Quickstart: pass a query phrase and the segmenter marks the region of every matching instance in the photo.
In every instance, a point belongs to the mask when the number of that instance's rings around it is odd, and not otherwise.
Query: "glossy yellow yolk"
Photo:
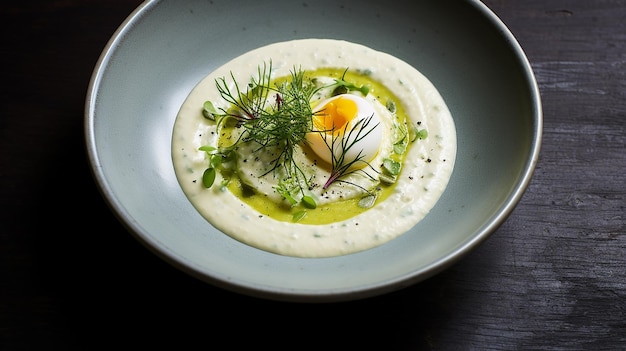
[[[321,108],[314,118],[314,122],[317,129],[321,131],[329,131],[334,130],[335,133],[339,133],[344,130],[345,126],[357,116],[358,108],[356,102],[350,99],[340,97],[329,102]]]

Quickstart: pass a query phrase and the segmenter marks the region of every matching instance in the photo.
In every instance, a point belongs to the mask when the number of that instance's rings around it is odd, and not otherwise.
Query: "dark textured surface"
[[[429,280],[394,293],[359,301],[328,304],[295,304],[261,300],[224,291],[187,276],[153,255],[128,234],[107,208],[91,179],[83,144],[83,110],[88,82],[98,57],[111,34],[141,1],[33,1],[0,5],[3,39],[0,47],[2,66],[0,141],[0,350],[83,350],[128,347],[151,349],[171,343],[182,349],[192,345],[209,349],[219,345],[299,349],[303,347],[361,349],[375,344],[390,350],[626,350],[626,177],[626,0],[483,1],[510,27],[529,57],[541,90],[544,113],[544,136],[541,154],[533,180],[515,211],[490,239],[456,265]]]

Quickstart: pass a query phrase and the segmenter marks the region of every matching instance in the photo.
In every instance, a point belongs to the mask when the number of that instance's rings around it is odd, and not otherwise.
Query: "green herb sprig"
[[[352,129],[348,130],[346,125],[340,137],[336,137],[331,129],[331,141],[329,144],[324,138],[326,146],[331,150],[331,173],[327,181],[323,186],[323,189],[327,189],[331,184],[337,181],[343,182],[340,178],[355,171],[353,165],[361,162],[373,169],[369,163],[364,160],[363,150],[359,150],[356,157],[351,160],[346,159],[346,155],[348,151],[369,134],[379,125],[379,123],[367,129],[372,120],[373,116],[358,121]],[[337,148],[342,151],[337,155],[332,151]]]

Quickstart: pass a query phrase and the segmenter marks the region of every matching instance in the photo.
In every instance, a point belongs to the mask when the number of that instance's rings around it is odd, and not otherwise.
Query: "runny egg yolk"
[[[314,123],[317,130],[323,130],[327,131],[334,130],[335,134],[342,133],[347,123],[351,121],[356,117],[358,110],[356,102],[353,99],[340,96],[336,99],[333,99],[325,104],[321,109],[314,117]]]
[[[336,161],[344,154],[344,164],[359,158],[363,161],[368,162],[372,160],[378,152],[382,139],[382,128],[379,117],[371,103],[364,98],[351,94],[342,94],[322,101],[313,110],[313,131],[307,135],[307,141],[314,152],[323,160],[329,164],[333,163],[332,157],[333,153]],[[363,168],[366,164],[358,162],[354,165]]]

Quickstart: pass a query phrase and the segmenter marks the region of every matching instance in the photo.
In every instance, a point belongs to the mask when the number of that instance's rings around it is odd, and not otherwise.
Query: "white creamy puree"
[[[172,148],[173,165],[179,182],[184,192],[195,208],[216,228],[235,239],[257,248],[278,254],[301,257],[328,257],[348,254],[376,247],[406,232],[414,226],[430,211],[446,188],[453,169],[456,155],[456,132],[453,119],[441,95],[425,76],[402,60],[362,45],[340,40],[322,39],[304,39],[271,44],[251,51],[230,61],[201,80],[191,92],[180,109],[173,129]],[[216,145],[218,136],[215,132],[215,123],[203,117],[202,108],[204,101],[222,101],[214,82],[219,78],[231,79],[231,72],[236,81],[247,83],[251,77],[257,77],[259,66],[270,61],[273,67],[273,77],[288,76],[296,66],[308,72],[323,67],[369,71],[371,78],[381,83],[394,93],[404,108],[410,123],[420,122],[420,127],[427,130],[429,137],[410,144],[393,192],[387,199],[361,214],[346,220],[329,224],[311,225],[279,221],[262,215],[228,191],[216,186],[207,189],[202,184],[202,175],[208,164],[206,153],[197,149],[204,145]],[[221,179],[219,173],[214,184],[219,184]]]

